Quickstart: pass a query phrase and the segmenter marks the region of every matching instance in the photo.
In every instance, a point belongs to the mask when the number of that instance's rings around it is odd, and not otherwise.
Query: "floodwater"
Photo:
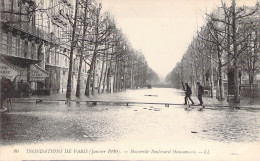
[[[84,103],[77,104],[73,101],[69,107],[63,102],[43,102],[41,103],[14,103],[12,112],[1,114],[1,143],[6,146],[19,145],[36,145],[50,143],[63,143],[97,145],[112,145],[141,147],[147,145],[151,147],[171,147],[175,146],[180,148],[195,147],[195,149],[202,149],[205,147],[224,146],[229,146],[230,144],[241,145],[259,145],[260,141],[260,110],[242,110],[226,108],[217,110],[215,109],[205,109],[201,111],[197,108],[186,110],[184,105],[170,106],[158,105],[136,104],[127,106],[123,105],[88,105]],[[183,94],[180,90],[162,88],[154,89],[146,89],[132,90],[111,94],[102,94],[95,97],[98,100],[149,102],[163,102],[181,104],[183,103]],[[199,103],[196,98],[193,98],[195,102]]]

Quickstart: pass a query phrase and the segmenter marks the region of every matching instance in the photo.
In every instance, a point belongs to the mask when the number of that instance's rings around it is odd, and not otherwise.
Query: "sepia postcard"
[[[260,0],[1,0],[0,49],[0,102],[0,160],[143,160],[198,161],[259,161],[260,136]]]

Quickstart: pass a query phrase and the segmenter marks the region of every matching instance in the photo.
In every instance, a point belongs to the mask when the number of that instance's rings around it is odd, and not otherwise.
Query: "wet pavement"
[[[2,113],[0,117],[1,123],[1,144],[6,146],[13,145],[19,145],[42,144],[50,142],[62,143],[67,142],[71,143],[90,144],[98,144],[96,145],[115,143],[119,145],[129,145],[133,144],[142,145],[152,144],[157,147],[168,145],[187,145],[191,144],[196,147],[197,143],[204,143],[208,146],[220,144],[226,145],[235,143],[241,145],[255,144],[259,146],[260,140],[260,110],[257,109],[258,105],[254,104],[255,109],[244,110],[232,108],[218,108],[206,109],[200,111],[198,107],[192,109],[186,110],[184,105],[166,107],[163,105],[144,105],[140,104],[127,106],[121,105],[89,105],[85,103],[76,104],[76,102],[72,102],[70,106],[65,104],[63,100],[55,102],[47,102],[37,103],[33,102],[25,103],[13,102],[13,111],[6,113]],[[150,102],[163,102],[183,104],[183,92],[175,89],[154,89],[148,89],[132,90],[111,94],[103,94],[90,98],[82,97],[81,100],[100,100],[123,101]],[[41,97],[47,99],[62,99],[63,95],[48,97]],[[198,100],[194,97],[193,100],[198,103]]]

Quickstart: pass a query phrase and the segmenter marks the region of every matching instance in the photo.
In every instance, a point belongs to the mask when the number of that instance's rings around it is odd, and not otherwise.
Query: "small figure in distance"
[[[190,105],[194,105],[194,103],[192,99],[191,98],[192,91],[188,84],[189,83],[185,83],[186,88],[185,89],[185,99],[184,97],[185,102],[184,105],[187,105],[188,98],[190,100],[192,104]]]

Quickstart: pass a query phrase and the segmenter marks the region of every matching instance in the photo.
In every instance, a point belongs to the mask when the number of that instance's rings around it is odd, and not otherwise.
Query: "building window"
[[[28,42],[28,49],[27,58],[29,58],[29,59],[33,57],[31,57],[32,55],[32,44],[29,40]]]
[[[12,39],[11,40],[11,55],[16,56],[16,37],[15,37],[11,35]]]
[[[20,38],[18,36],[16,39],[16,56],[20,57],[21,56],[20,53]]]
[[[25,41],[22,39],[20,39],[20,56],[23,57],[24,57],[24,54],[25,50],[24,49],[25,45]]]
[[[28,52],[28,41],[25,40],[24,45],[24,56],[26,59]]]
[[[32,43],[31,50],[31,59],[35,59],[35,45],[36,44]]]
[[[12,35],[9,31],[7,39],[7,45],[8,55],[12,55]]]
[[[38,53],[39,47],[39,45],[37,44],[33,44],[35,45],[34,58],[34,59],[39,60],[39,55],[41,54]]]
[[[49,59],[50,53],[49,47],[47,45],[46,47],[45,50],[46,48],[45,52],[46,56],[45,61],[48,63],[50,63]]]
[[[8,37],[6,33],[1,33],[2,39],[2,41],[0,41],[1,43],[1,53],[6,54],[8,54],[8,44],[7,46],[8,42],[7,39],[8,41]]]
[[[60,50],[57,48],[56,53],[56,64],[58,67],[59,63],[59,57],[60,53],[59,55]]]
[[[50,57],[50,64],[54,65],[55,63],[55,54],[54,47],[52,47],[50,54],[51,54]]]

